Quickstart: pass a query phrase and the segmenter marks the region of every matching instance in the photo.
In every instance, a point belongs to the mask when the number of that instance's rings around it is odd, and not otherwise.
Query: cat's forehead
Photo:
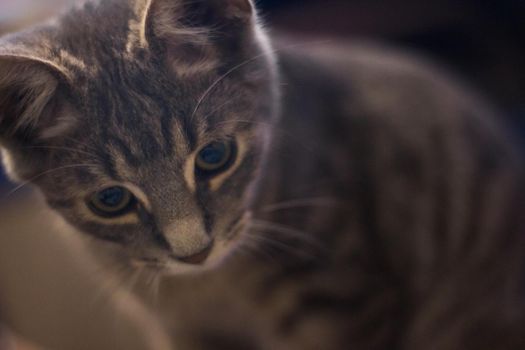
[[[148,0],[112,0],[108,1],[87,1],[68,12],[56,20],[17,38],[17,51],[27,47],[28,55],[49,62],[66,76],[69,83],[67,87],[78,106],[84,104],[90,114],[107,114],[108,110],[123,115],[127,114],[129,109],[160,115],[159,109],[174,108],[168,114],[187,114],[212,84],[214,92],[201,101],[202,110],[221,102],[221,97],[254,99],[259,89],[269,85],[268,67],[258,45],[253,45],[254,39],[239,38],[217,39],[221,34],[206,30],[180,29],[179,18],[173,21],[173,37],[160,39],[164,32],[156,33],[157,41],[146,42],[145,34],[152,19],[146,20]],[[184,1],[173,0],[171,8]],[[159,22],[167,20],[160,15]],[[227,79],[220,78],[227,72]],[[218,79],[220,84],[214,85]]]

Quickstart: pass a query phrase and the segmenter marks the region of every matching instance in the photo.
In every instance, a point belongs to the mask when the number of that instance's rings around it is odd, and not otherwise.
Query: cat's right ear
[[[196,40],[200,37],[223,35],[227,37],[238,36],[249,30],[255,19],[255,8],[251,0],[148,0],[144,16],[144,22],[146,35],[164,39],[184,38]]]
[[[246,43],[254,37],[256,25],[256,12],[252,0],[148,0],[143,14],[142,27],[142,36],[143,46],[160,47],[167,53],[168,60],[178,73],[187,73],[205,66],[212,67],[214,62],[223,62],[228,59],[234,60],[243,55],[242,50],[247,47]]]

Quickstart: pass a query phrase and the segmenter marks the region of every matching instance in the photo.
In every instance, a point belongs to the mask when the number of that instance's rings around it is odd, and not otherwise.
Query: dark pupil
[[[200,153],[200,157],[202,161],[208,164],[220,164],[224,159],[226,152],[226,146],[222,143],[213,143],[203,149]]]
[[[114,188],[110,188],[103,191],[98,194],[98,198],[100,202],[109,207],[115,207],[119,206],[124,198],[124,193],[122,189],[117,187],[112,187]]]

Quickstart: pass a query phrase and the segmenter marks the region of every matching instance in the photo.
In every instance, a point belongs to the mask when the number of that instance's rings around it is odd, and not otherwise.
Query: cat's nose
[[[207,233],[202,219],[197,216],[185,216],[187,217],[178,218],[162,229],[163,235],[170,247],[172,256],[177,260],[181,260],[185,259],[191,261],[196,260],[196,257],[207,256],[205,253],[212,246],[212,237]]]
[[[200,252],[196,254],[187,257],[179,258],[180,261],[190,264],[194,264],[195,265],[204,263],[209,256],[212,250],[213,246],[213,241],[210,245]]]

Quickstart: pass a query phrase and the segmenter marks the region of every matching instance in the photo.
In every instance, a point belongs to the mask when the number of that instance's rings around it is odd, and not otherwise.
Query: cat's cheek
[[[210,268],[215,268],[221,265],[225,260],[231,253],[235,249],[236,243],[231,241],[227,241],[221,240],[222,241],[217,241],[215,245],[213,250],[208,258],[205,265]]]
[[[213,267],[220,265],[223,261],[240,249],[246,228],[247,228],[252,217],[252,213],[249,211],[245,211],[236,219],[229,222],[225,228],[222,228],[221,233],[216,238],[214,247],[207,260],[206,264]]]

